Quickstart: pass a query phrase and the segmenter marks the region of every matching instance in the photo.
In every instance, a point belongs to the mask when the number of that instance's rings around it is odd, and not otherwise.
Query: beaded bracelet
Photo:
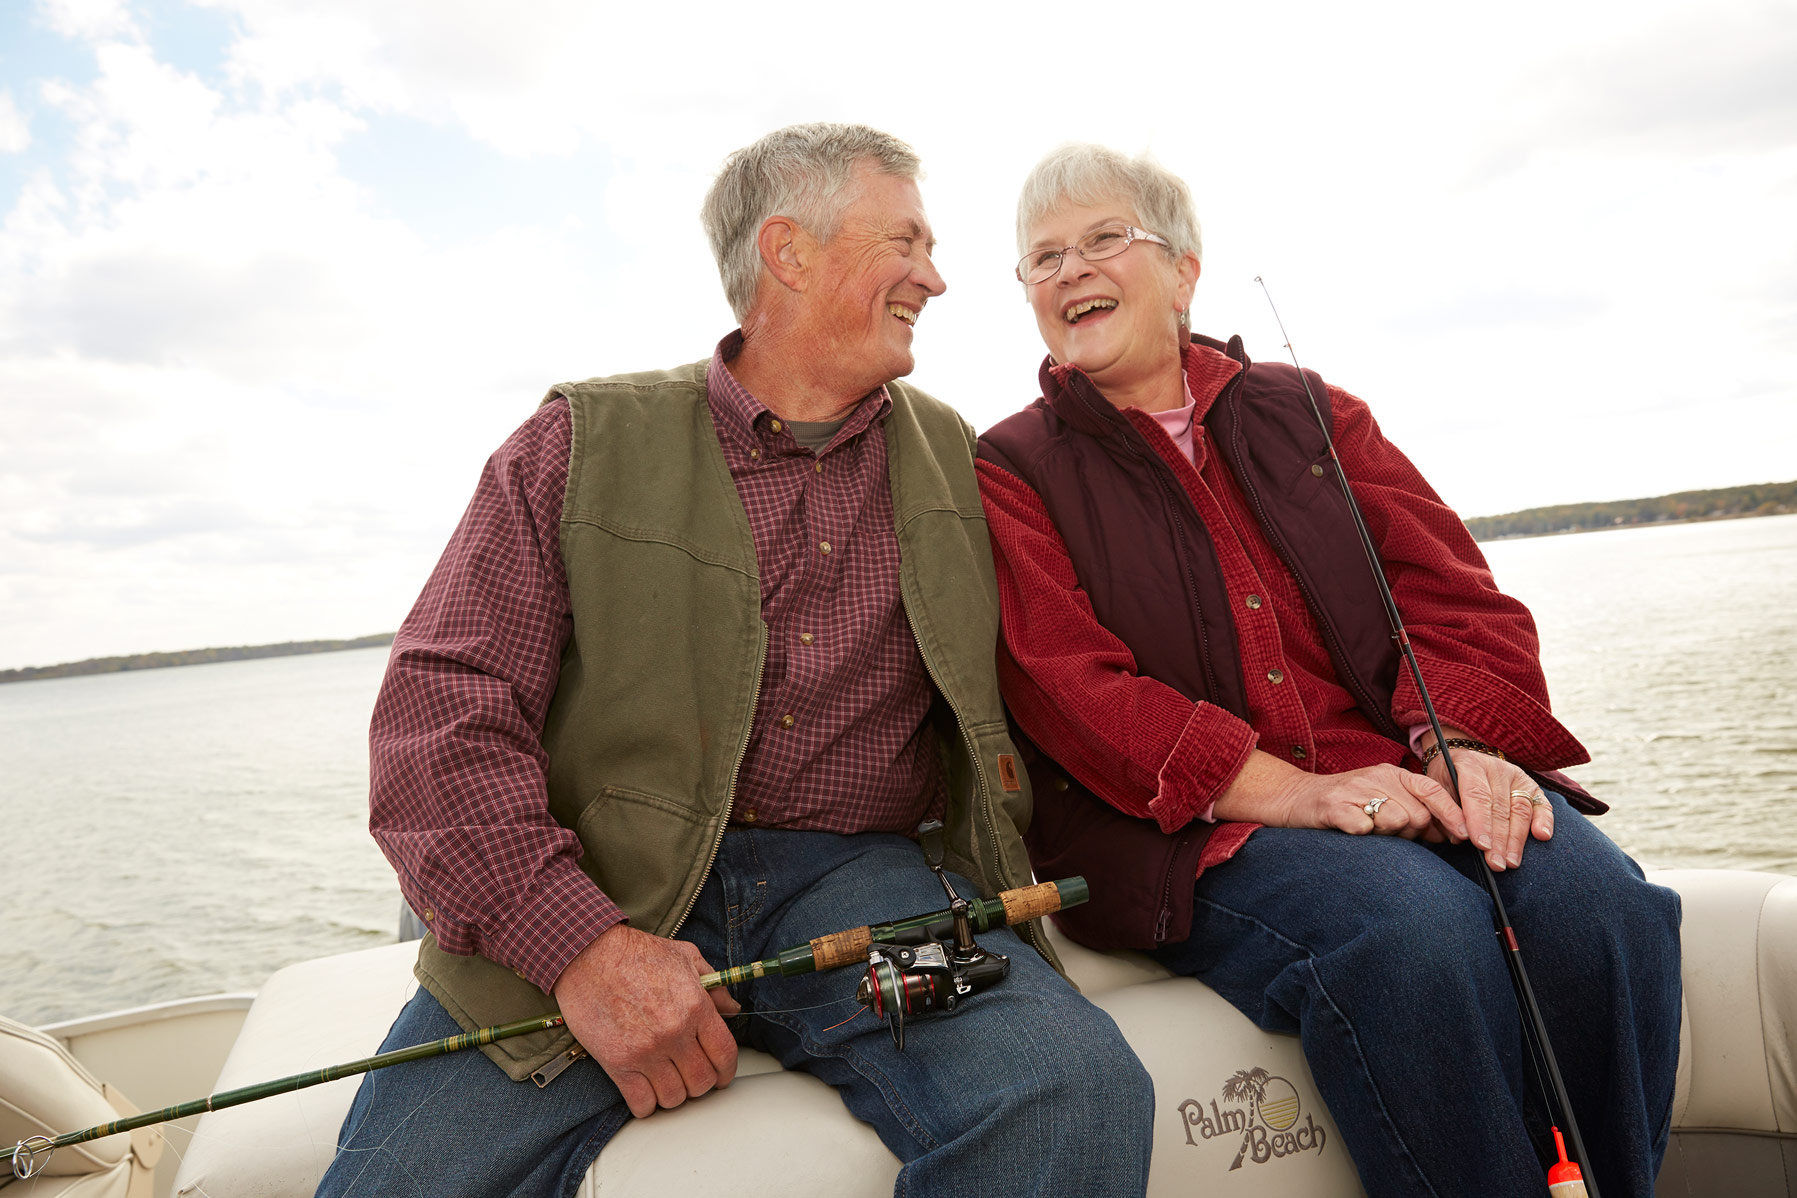
[[[1470,738],[1448,738],[1433,745],[1422,753],[1420,761],[1425,768],[1446,748],[1462,748],[1493,756],[1501,760],[1507,760],[1503,751],[1495,747]]]

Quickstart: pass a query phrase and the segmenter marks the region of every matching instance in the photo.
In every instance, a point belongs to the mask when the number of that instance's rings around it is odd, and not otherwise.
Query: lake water
[[[0,1012],[33,1024],[193,994],[255,989],[271,971],[296,960],[392,942],[401,903],[392,873],[366,833],[366,724],[387,654],[376,649],[0,686],[0,935]],[[1501,542],[1485,546],[1501,584],[1535,610],[1556,711],[1590,748],[1595,761],[1573,772],[1615,807],[1600,826],[1646,866],[1739,867],[1797,873],[1797,515]]]

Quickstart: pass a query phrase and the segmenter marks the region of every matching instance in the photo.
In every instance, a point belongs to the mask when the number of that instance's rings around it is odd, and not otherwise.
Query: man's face
[[[942,294],[946,286],[932,262],[934,241],[915,182],[880,172],[863,162],[849,185],[850,201],[832,241],[815,249],[815,286],[807,297],[819,354],[828,354],[841,370],[868,381],[865,392],[911,372],[915,364],[912,348],[915,324],[929,298]]]

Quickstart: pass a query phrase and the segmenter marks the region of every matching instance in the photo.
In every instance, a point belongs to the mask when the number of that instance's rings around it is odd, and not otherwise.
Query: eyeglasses
[[[1110,225],[1090,232],[1074,244],[1058,250],[1035,250],[1025,255],[1018,261],[1015,272],[1017,279],[1028,286],[1048,281],[1059,273],[1067,253],[1076,250],[1083,260],[1098,261],[1121,255],[1135,240],[1147,241],[1170,248],[1169,242],[1159,236],[1128,225]]]

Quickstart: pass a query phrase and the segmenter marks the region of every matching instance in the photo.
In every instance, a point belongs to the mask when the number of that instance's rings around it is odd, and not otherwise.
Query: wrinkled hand
[[[1468,822],[1441,784],[1393,765],[1377,765],[1335,774],[1301,774],[1289,783],[1281,826],[1337,829],[1355,835],[1378,834],[1434,841],[1468,838]],[[1377,807],[1373,815],[1366,812],[1369,805]]]
[[[1545,803],[1531,803],[1531,796],[1541,796],[1542,790],[1522,769],[1509,761],[1475,751],[1449,749],[1459,778],[1461,806],[1474,843],[1484,854],[1489,867],[1495,872],[1520,866],[1529,835],[1544,842],[1552,837],[1554,826],[1553,808]],[[1449,781],[1443,753],[1429,764],[1428,775],[1445,789]]]
[[[729,1084],[735,1076],[738,1049],[721,1017],[741,1010],[723,986],[707,993],[697,981],[710,967],[692,943],[661,938],[619,923],[590,943],[566,967],[552,989],[571,1033],[613,1080],[634,1116],[641,1118]]]

